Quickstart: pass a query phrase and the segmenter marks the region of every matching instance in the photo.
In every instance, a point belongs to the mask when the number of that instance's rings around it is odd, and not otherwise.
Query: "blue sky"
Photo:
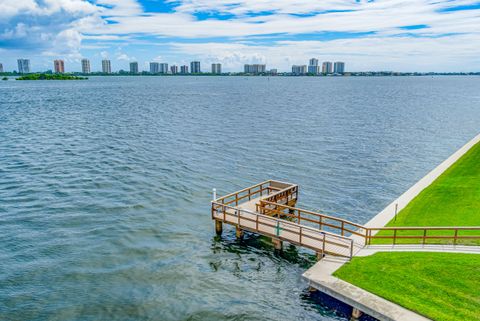
[[[315,57],[323,61],[345,61],[347,70],[446,71],[480,71],[480,1],[458,0],[196,0],[0,0],[0,61],[6,70],[16,69],[16,58],[30,58],[33,70],[52,69],[53,60],[59,58],[65,59],[67,71],[79,71],[81,57],[90,58],[93,70],[99,70],[101,58],[111,58],[113,70],[127,69],[129,61],[138,61],[141,69],[147,69],[150,61],[166,62],[170,64],[186,64],[193,60],[200,60],[205,71],[212,62],[221,62],[225,71],[238,71],[246,63],[266,63],[268,68],[277,68],[282,71],[289,70],[292,64],[307,64],[308,58]]]

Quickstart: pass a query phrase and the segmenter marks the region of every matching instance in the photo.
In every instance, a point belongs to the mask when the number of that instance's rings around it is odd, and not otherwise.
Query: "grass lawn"
[[[474,254],[409,252],[380,252],[367,257],[356,257],[335,272],[335,276],[386,299],[434,320],[441,321],[447,321],[480,320],[480,255]]]
[[[463,156],[407,205],[403,210],[398,213],[396,220],[391,221],[386,225],[391,227],[396,226],[480,226],[480,143],[477,143]],[[459,235],[479,235],[480,231],[475,232],[459,232]],[[387,240],[375,239],[371,243],[391,243],[391,240]],[[459,243],[467,244],[470,243],[479,244],[480,241],[463,240]],[[415,240],[399,240],[398,243],[413,243],[418,242]],[[439,240],[430,240],[426,243],[444,243]],[[378,235],[386,235],[392,232],[382,232]],[[409,231],[409,235],[415,235],[413,231]],[[439,232],[442,233],[448,233],[453,236],[453,232]],[[419,231],[417,235],[423,235],[423,232]],[[428,235],[435,235],[434,231]]]

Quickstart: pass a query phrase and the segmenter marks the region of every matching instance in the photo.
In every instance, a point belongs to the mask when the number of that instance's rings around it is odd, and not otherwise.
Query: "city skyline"
[[[102,59],[101,63],[102,67],[101,71],[92,70],[91,67],[90,59],[86,58],[82,58],[80,62],[81,66],[81,73],[85,74],[96,73],[100,72],[106,74],[127,72],[131,74],[140,74],[144,73],[157,74],[196,74],[205,73],[218,74],[231,73],[233,72],[223,72],[223,67],[221,63],[212,63],[210,71],[201,71],[201,61],[190,61],[190,70],[187,65],[180,66],[180,73],[177,65],[169,65],[168,63],[148,62],[148,69],[141,69],[137,61],[130,62],[128,71],[122,70],[112,71],[111,61],[107,59]],[[308,65],[292,65],[291,72],[283,72],[287,74],[300,75],[313,74],[311,75],[345,74],[345,62],[337,62],[333,63],[327,61],[322,63],[322,68],[320,68],[318,58],[309,58]],[[266,74],[275,75],[279,72],[277,68],[267,69],[266,64],[244,64],[243,69],[243,73],[250,74]],[[42,72],[69,73],[65,68],[65,63],[63,59],[55,59],[53,62],[54,68]],[[34,72],[30,70],[30,59],[17,59],[18,67],[18,73],[22,74]],[[1,72],[15,72],[16,70],[11,71],[3,70],[3,66],[0,61]],[[242,73],[242,71],[234,71],[233,73]]]
[[[311,57],[317,57],[321,61],[334,60],[349,61],[349,69],[357,71],[376,70],[417,71],[478,71],[480,67],[478,51],[480,44],[480,3],[470,0],[444,1],[412,0],[384,1],[348,0],[315,2],[302,0],[293,4],[287,0],[258,2],[248,0],[219,2],[211,0],[154,1],[150,0],[95,0],[43,1],[32,0],[0,3],[0,53],[4,70],[15,70],[18,57],[26,57],[32,61],[31,71],[46,70],[54,59],[63,59],[75,71],[80,71],[81,58],[90,58],[92,70],[99,70],[101,59],[109,59],[116,69],[128,70],[130,61],[138,61],[140,69],[148,70],[150,61],[166,61],[175,66],[187,65],[194,60],[200,60],[207,70],[212,63],[222,63],[225,72],[240,70],[244,64],[265,64],[276,67],[280,71],[289,71],[292,65],[301,65]]]

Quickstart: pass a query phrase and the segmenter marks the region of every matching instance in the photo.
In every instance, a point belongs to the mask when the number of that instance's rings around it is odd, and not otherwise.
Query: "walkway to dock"
[[[368,256],[378,252],[434,252],[455,253],[476,254],[480,254],[480,246],[451,245],[447,244],[428,244],[424,245],[420,244],[398,244],[396,245],[372,245],[366,246],[355,254],[355,256]]]

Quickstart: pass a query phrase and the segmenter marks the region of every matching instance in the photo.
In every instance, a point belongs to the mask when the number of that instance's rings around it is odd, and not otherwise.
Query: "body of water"
[[[238,243],[231,228],[226,228],[221,239],[214,237],[214,225],[210,218],[211,189],[215,186],[220,196],[270,178],[300,184],[299,206],[332,214],[363,224],[480,131],[480,77],[387,77],[379,78],[317,77],[93,77],[86,81],[4,81],[0,83],[0,320],[346,320],[309,295],[301,275],[312,263],[311,257],[301,249],[287,248],[285,255],[275,255],[268,239],[250,235]]]

